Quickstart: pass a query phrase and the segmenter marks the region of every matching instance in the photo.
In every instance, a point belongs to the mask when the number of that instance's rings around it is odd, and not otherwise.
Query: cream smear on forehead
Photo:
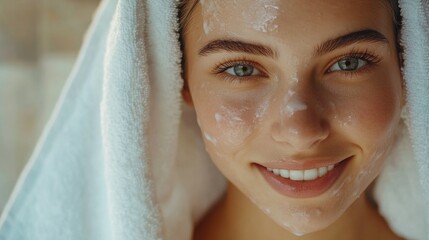
[[[206,35],[215,30],[226,31],[227,24],[231,21],[236,21],[237,17],[241,17],[246,25],[251,29],[262,32],[270,32],[278,30],[278,26],[274,21],[278,18],[279,12],[278,0],[244,1],[236,0],[232,1],[202,0],[200,2],[202,8],[203,26],[203,30]],[[228,11],[229,15],[222,14]]]
[[[241,12],[245,22],[250,24],[253,29],[262,32],[270,32],[278,30],[278,25],[274,23],[278,17],[279,11],[279,7],[276,0],[266,0],[264,1],[253,1],[248,10],[249,11]]]
[[[215,27],[224,30],[225,26],[225,23],[221,21],[221,19],[219,15],[220,12],[221,14],[222,6],[218,1],[214,0],[200,0],[200,3],[202,8],[203,28],[204,32],[206,35],[213,31]]]

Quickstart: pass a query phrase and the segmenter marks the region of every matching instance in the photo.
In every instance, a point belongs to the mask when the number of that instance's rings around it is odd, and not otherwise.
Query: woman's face
[[[184,38],[186,64],[185,73],[188,86],[184,94],[190,94],[198,119],[208,153],[221,172],[262,210],[276,222],[295,234],[305,234],[325,228],[339,218],[342,214],[367,187],[379,173],[386,155],[393,141],[400,117],[402,88],[391,13],[384,0],[328,1],[273,0],[258,1],[248,0],[224,1],[220,0],[206,0],[199,3],[193,11]]]

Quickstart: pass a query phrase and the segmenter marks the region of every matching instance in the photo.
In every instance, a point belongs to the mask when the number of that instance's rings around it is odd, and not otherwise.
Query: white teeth
[[[323,176],[328,172],[328,168],[326,167],[322,167],[318,169],[318,175],[319,177]]]
[[[283,169],[281,170],[280,171],[280,175],[285,178],[289,178],[290,177],[290,173],[289,170],[285,170]]]
[[[313,169],[309,170],[305,170],[304,173],[304,180],[308,181],[309,180],[313,180],[317,178],[318,178],[318,169]]]
[[[279,169],[267,168],[267,170],[272,172],[276,175],[296,181],[307,181],[314,180],[325,175],[335,167],[335,165],[331,165],[327,166],[313,169],[303,170],[293,170]]]
[[[290,170],[290,178],[291,180],[300,181],[304,180],[304,171],[298,170]]]

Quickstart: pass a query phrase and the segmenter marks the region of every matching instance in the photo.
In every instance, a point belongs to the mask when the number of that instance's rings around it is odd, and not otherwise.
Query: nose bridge
[[[282,127],[283,125],[285,120],[287,120],[295,115],[295,114],[308,109],[308,102],[303,99],[301,93],[296,91],[296,89],[291,89],[293,90],[287,90],[286,94],[282,97],[282,102],[280,106],[280,120]]]
[[[287,143],[298,149],[303,149],[308,148],[326,138],[329,134],[329,127],[323,115],[322,105],[318,98],[317,90],[306,84],[299,84],[283,92],[283,97],[281,102],[279,105],[280,109],[279,110],[278,118],[274,123],[272,129],[272,136],[275,141]]]

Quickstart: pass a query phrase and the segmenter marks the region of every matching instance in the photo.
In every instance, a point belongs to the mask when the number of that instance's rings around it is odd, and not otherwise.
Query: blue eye
[[[364,60],[360,58],[354,57],[348,57],[340,60],[330,67],[329,71],[331,72],[336,71],[355,71],[368,64],[368,61]]]
[[[250,65],[244,64],[240,64],[233,66],[226,69],[225,72],[231,75],[237,76],[240,77],[244,77],[258,75],[260,74],[260,71],[256,68]]]

